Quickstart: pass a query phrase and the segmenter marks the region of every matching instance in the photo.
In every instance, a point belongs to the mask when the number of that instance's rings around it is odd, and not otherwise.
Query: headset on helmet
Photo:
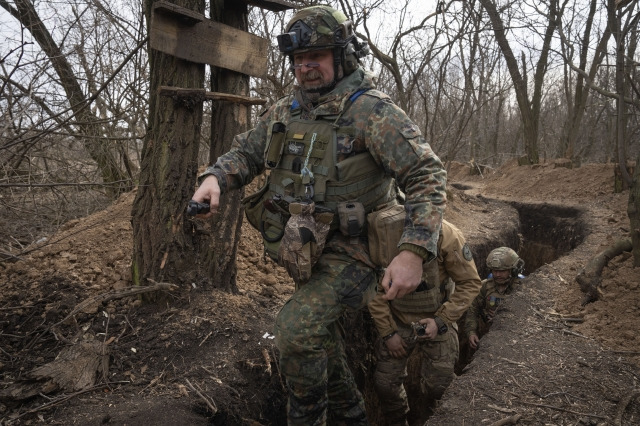
[[[511,277],[516,277],[523,272],[525,262],[519,257],[515,251],[507,247],[499,247],[490,252],[486,260],[487,267],[492,270],[510,270]]]
[[[328,6],[313,6],[299,10],[292,18],[286,28],[286,32],[277,36],[278,45],[281,52],[289,56],[291,62],[294,53],[300,53],[312,50],[333,49],[335,74],[337,77],[340,64],[345,76],[351,74],[358,66],[358,60],[368,54],[368,46],[366,42],[359,42],[355,35],[352,22],[341,12]]]

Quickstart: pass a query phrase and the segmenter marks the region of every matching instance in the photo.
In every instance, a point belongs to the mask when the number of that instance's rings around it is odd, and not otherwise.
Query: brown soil
[[[3,328],[0,337],[0,424],[159,425],[285,425],[286,394],[277,365],[277,355],[270,332],[277,310],[293,292],[293,285],[282,269],[262,257],[259,234],[245,227],[237,261],[239,295],[194,287],[189,292],[173,291],[166,307],[143,305],[137,295],[128,295],[132,241],[130,221],[131,192],[105,210],[70,223],[15,262],[0,264],[0,319]],[[519,424],[613,424],[618,416],[622,424],[640,424],[640,406],[635,385],[640,378],[640,275],[627,254],[614,258],[605,269],[598,301],[582,306],[583,294],[574,278],[591,258],[620,238],[628,237],[629,223],[626,213],[627,193],[613,194],[613,165],[594,164],[571,170],[552,166],[519,167],[512,163],[472,176],[467,165],[453,163],[450,168],[450,203],[446,217],[465,232],[480,270],[484,274],[483,260],[490,249],[502,244],[518,248],[527,262],[525,286],[507,304],[472,358],[464,349],[460,373],[427,424],[488,424],[519,415]],[[80,390],[68,389],[35,373],[53,364],[64,349],[82,342],[101,342],[110,362],[91,387]],[[349,353],[355,375],[364,392],[372,424],[382,424],[377,409],[380,403],[370,389],[370,375],[375,360],[361,354],[375,334],[365,311],[347,320],[363,325],[358,339],[350,340]],[[422,413],[413,397],[412,420],[419,425]],[[30,389],[32,398],[18,399]]]

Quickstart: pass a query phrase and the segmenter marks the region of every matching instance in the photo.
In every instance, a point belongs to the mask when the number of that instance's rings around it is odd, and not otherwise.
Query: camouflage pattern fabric
[[[440,399],[455,376],[454,367],[458,359],[459,347],[457,331],[451,326],[448,332],[431,340],[414,340],[415,334],[411,328],[401,323],[397,331],[407,345],[407,354],[419,351],[421,363],[420,372],[421,376],[420,381],[422,391],[429,402]],[[375,350],[377,362],[374,377],[375,388],[381,404],[380,407],[389,425],[406,425],[406,415],[409,410],[406,392],[403,384],[408,375],[407,370],[408,356],[404,358],[393,358],[389,353],[385,343],[380,338],[376,344]]]
[[[322,253],[333,217],[333,213],[323,213],[315,214],[315,203],[290,203],[289,210],[291,215],[284,229],[284,235],[278,252],[279,264],[285,268],[298,287],[310,280],[312,268]]]
[[[360,309],[366,305],[375,292],[376,275],[374,270],[359,262],[355,262],[345,254],[325,253],[320,258],[308,283],[302,285],[286,303],[278,314],[274,332],[280,353],[280,369],[287,379],[289,394],[288,416],[289,425],[320,425],[328,424],[367,425],[363,399],[357,388],[347,364],[343,340],[337,322],[346,309]]]
[[[317,105],[301,105],[303,119],[327,119],[333,122],[349,102],[350,96],[361,90],[366,90],[336,122],[336,126],[352,129],[350,133],[337,136],[337,165],[359,153],[368,152],[379,165],[383,173],[393,176],[406,197],[407,223],[399,245],[406,243],[425,248],[432,256],[436,255],[441,221],[446,202],[446,173],[440,161],[422,135],[419,129],[400,108],[389,99],[375,90],[373,75],[360,68],[339,82],[334,90],[320,98]],[[235,137],[230,151],[219,157],[215,165],[206,169],[200,179],[212,174],[217,177],[222,193],[248,184],[265,170],[264,155],[267,138],[274,122],[288,123],[292,115],[291,105],[296,97],[295,93],[281,99],[261,116],[255,128]]]
[[[505,302],[506,298],[521,284],[520,278],[513,278],[511,282],[504,292],[500,293],[497,289],[495,281],[491,278],[482,281],[482,287],[468,310],[465,320],[463,334],[467,338],[472,335],[482,336],[487,330],[489,325],[486,320],[488,314],[493,310],[493,315],[498,312],[500,305]]]
[[[337,45],[345,45],[344,37],[349,35],[341,34],[338,37],[335,33],[335,29],[341,29],[339,24],[344,22],[348,19],[343,12],[327,6],[314,6],[308,7],[297,12],[286,27],[286,32],[290,31],[292,26],[298,21],[302,21],[311,29],[310,38],[304,46],[310,49],[316,49],[326,47],[333,47]],[[297,49],[296,53],[304,52],[306,49]],[[340,43],[335,42],[338,38]]]
[[[385,95],[375,90],[374,75],[359,68],[338,82],[332,91],[320,97],[315,104],[301,104],[293,109],[294,100],[305,100],[299,90],[279,100],[260,117],[255,128],[235,137],[230,151],[223,155],[201,175],[201,179],[211,174],[216,176],[222,193],[248,184],[258,175],[265,171],[265,150],[274,122],[289,123],[294,112],[303,120],[325,120],[350,131],[337,135],[335,167],[340,170],[342,163],[361,153],[368,153],[384,174],[393,178],[406,196],[407,223],[399,244],[409,244],[422,248],[435,258],[442,216],[446,201],[446,173],[441,162],[410,118]],[[289,390],[289,423],[305,425],[322,424],[327,420],[327,410],[339,424],[366,424],[361,397],[345,365],[341,339],[334,326],[344,309],[365,307],[369,298],[364,295],[375,291],[376,274],[372,268],[366,245],[361,240],[356,245],[334,232],[313,270],[309,281],[300,287],[279,313],[275,330],[277,344],[280,351],[281,370],[286,377]],[[359,92],[363,92],[354,103],[351,98]]]

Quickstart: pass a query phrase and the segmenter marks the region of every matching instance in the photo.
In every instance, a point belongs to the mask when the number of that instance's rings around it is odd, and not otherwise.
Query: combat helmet
[[[358,66],[358,60],[368,54],[368,46],[366,42],[359,42],[354,33],[353,23],[348,19],[344,13],[328,6],[312,6],[298,10],[286,26],[286,32],[277,36],[279,51],[288,56],[293,65],[293,54],[322,49],[333,49],[335,75],[338,80],[356,70]]]
[[[508,247],[499,247],[490,252],[486,260],[487,267],[492,270],[510,270],[511,273],[511,277],[516,277],[523,272],[525,262],[519,257],[515,251]]]

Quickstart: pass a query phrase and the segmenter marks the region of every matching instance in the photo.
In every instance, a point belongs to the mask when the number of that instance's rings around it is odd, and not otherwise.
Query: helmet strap
[[[333,56],[334,78],[334,86],[337,81],[341,80],[344,76],[344,71],[342,65],[341,67],[343,61],[342,57],[344,49],[340,47],[333,48]]]

